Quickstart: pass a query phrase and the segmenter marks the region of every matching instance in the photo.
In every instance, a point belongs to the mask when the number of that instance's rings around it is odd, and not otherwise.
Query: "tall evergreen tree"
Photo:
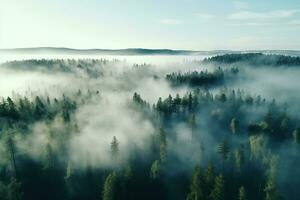
[[[209,163],[205,171],[205,177],[204,175],[205,183],[205,196],[209,196],[209,195],[211,192],[214,186],[215,174],[214,170],[214,166],[213,166],[212,162],[209,162]]]
[[[228,140],[225,140],[219,144],[218,148],[218,152],[220,155],[222,160],[223,166],[224,168],[225,161],[228,159],[230,151],[228,142],[226,141]]]
[[[163,162],[166,160],[167,154],[167,145],[166,134],[163,128],[161,127],[159,131],[159,142],[160,146],[159,144],[160,151],[159,154],[160,152],[160,161]]]
[[[235,161],[236,167],[238,172],[241,172],[241,169],[245,159],[244,156],[244,151],[242,146],[239,146],[241,147],[237,147],[239,148],[235,150]]]
[[[193,173],[190,187],[190,191],[188,195],[187,196],[187,200],[204,200],[205,198],[203,190],[204,187],[203,178],[200,173],[200,167],[198,166],[196,166]]]
[[[225,188],[224,183],[225,185],[224,180],[224,178],[222,174],[221,174],[215,178],[215,183],[214,188],[210,196],[211,198],[211,200],[225,200],[225,191],[224,186]]]
[[[232,134],[236,134],[238,127],[238,120],[235,118],[234,118],[231,120],[230,127]]]
[[[157,179],[161,178],[160,177],[161,169],[161,164],[159,160],[155,160],[152,164],[151,166],[150,173],[150,178],[154,180]]]
[[[242,186],[239,188],[239,200],[247,200],[245,188]]]
[[[115,172],[113,172],[109,174],[105,180],[103,188],[102,197],[103,200],[112,200],[116,199],[115,196],[117,180],[117,173]]]
[[[22,186],[20,182],[18,182],[15,178],[11,178],[10,182],[7,187],[7,200],[22,200],[23,198]]]
[[[281,197],[277,189],[275,181],[273,177],[269,177],[266,184],[264,191],[265,191],[265,200],[280,200],[281,198]]]
[[[8,130],[8,131],[5,132],[4,138],[6,149],[8,154],[9,160],[11,164],[11,168],[16,179],[18,178],[18,174],[16,160],[16,151],[15,144],[12,132]]]
[[[113,136],[113,139],[110,146],[113,163],[114,161],[116,165],[117,159],[118,161],[119,151],[119,143],[116,137],[117,136]]]
[[[191,129],[192,137],[191,138],[193,142],[195,138],[195,136],[196,132],[195,134],[196,128],[196,118],[195,114],[192,114],[190,117],[189,121],[189,125]]]

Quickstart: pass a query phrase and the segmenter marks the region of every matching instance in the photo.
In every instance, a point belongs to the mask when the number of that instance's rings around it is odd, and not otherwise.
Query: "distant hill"
[[[189,55],[198,53],[197,51],[183,50],[160,49],[146,49],[140,48],[118,49],[76,49],[66,48],[44,47],[39,47],[37,48],[28,48],[6,49],[0,49],[0,53],[3,54],[43,54],[60,55],[64,54],[69,55]]]
[[[274,54],[278,54],[296,56],[300,56],[300,51],[286,50],[262,50],[238,51],[224,50],[202,51],[183,50],[161,49],[151,49],[139,48],[117,49],[76,49],[60,47],[37,47],[35,48],[26,48],[4,49],[0,49],[0,54],[4,55],[10,54],[8,55],[21,54],[27,54],[50,55],[214,55],[234,53],[259,53]]]

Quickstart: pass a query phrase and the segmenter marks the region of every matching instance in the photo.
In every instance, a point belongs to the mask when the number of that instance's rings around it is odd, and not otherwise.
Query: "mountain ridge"
[[[0,53],[3,54],[49,54],[56,55],[60,54],[73,55],[211,55],[215,54],[236,53],[256,53],[279,54],[286,54],[291,55],[300,56],[300,50],[240,50],[242,51],[236,50],[214,50],[206,51],[188,50],[166,49],[159,49],[137,48],[113,49],[100,49],[96,48],[86,49],[79,49],[63,47],[30,47],[28,48],[18,48],[4,49],[0,49]]]

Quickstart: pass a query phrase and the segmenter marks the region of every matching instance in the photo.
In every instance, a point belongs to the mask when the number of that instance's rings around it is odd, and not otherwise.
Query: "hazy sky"
[[[246,1],[224,0],[0,0],[0,48],[34,47],[43,46],[49,46],[79,48],[132,48],[136,47],[153,48],[192,49],[199,50],[228,49],[300,49],[300,0],[250,0]]]

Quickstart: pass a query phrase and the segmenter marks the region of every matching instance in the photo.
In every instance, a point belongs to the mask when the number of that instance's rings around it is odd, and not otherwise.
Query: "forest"
[[[279,200],[284,199],[295,200],[299,199],[300,173],[300,123],[297,78],[300,73],[300,57],[254,53],[230,54],[212,56],[199,61],[188,61],[178,64],[162,64],[132,63],[115,59],[37,59],[10,61],[0,64],[1,81],[0,92],[0,200],[118,200],[122,199],[203,200]],[[271,77],[274,82],[267,82]]]

